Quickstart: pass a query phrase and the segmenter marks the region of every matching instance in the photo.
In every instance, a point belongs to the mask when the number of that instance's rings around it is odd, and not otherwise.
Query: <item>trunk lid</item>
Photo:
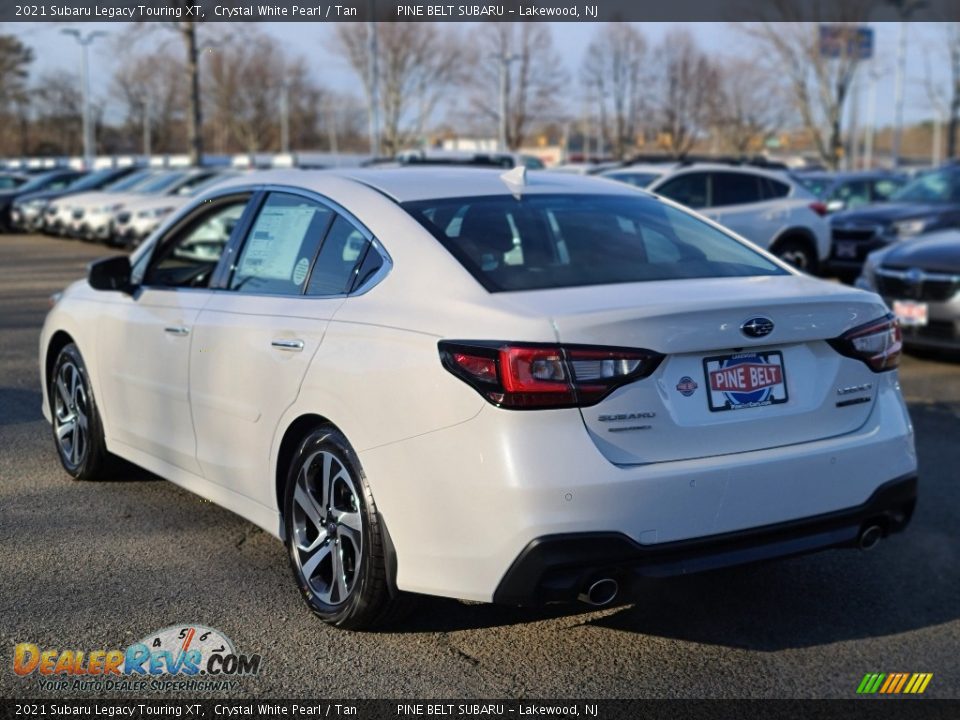
[[[864,363],[839,355],[826,341],[851,328],[885,315],[887,309],[875,295],[802,276],[665,281],[504,294],[499,297],[524,312],[540,312],[551,318],[560,343],[645,348],[667,356],[651,376],[618,389],[596,405],[581,409],[585,427],[604,456],[616,464],[638,464],[705,457],[790,445],[850,433],[863,425],[870,413],[876,393],[876,376]],[[761,337],[747,337],[740,327],[752,319],[773,322],[773,330]]]

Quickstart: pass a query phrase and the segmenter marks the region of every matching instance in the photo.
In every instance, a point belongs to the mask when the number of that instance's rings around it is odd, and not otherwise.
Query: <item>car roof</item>
[[[739,165],[723,163],[696,162],[692,163],[679,165],[671,170],[671,173],[677,173],[695,171],[727,172],[755,174],[780,180],[792,180],[785,171],[771,168],[764,168],[754,165]]]
[[[655,174],[666,174],[682,166],[675,162],[666,162],[664,163],[640,163],[616,167],[605,170],[598,174],[605,176],[634,173]]]
[[[511,171],[430,166],[426,167],[313,170],[282,170],[260,171],[215,185],[218,190],[222,188],[263,184],[289,185],[323,193],[337,181],[366,186],[400,203],[431,199],[484,196],[509,195],[512,191],[503,178],[506,172],[517,173],[516,169]],[[580,193],[612,195],[635,195],[639,191],[631,186],[581,175],[540,171],[526,171],[522,194]]]

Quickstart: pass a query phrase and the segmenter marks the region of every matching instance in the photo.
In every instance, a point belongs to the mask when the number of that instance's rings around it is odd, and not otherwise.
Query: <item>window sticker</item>
[[[309,268],[309,260],[306,258],[301,258],[295,265],[292,279],[294,284],[299,285],[306,279]]]
[[[315,207],[265,207],[259,216],[252,230],[238,271],[241,276],[251,276],[264,279],[285,280],[290,279],[294,269],[294,264],[301,248],[304,238],[316,211]]]

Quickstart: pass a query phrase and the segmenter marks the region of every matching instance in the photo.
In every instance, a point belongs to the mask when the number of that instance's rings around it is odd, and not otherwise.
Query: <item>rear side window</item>
[[[765,178],[749,173],[727,172],[714,172],[712,176],[712,197],[711,206],[724,206],[748,204],[758,202],[763,199],[762,183]]]
[[[324,205],[296,195],[272,192],[267,198],[252,225],[242,249],[230,282],[230,289],[244,293],[299,295],[308,277],[314,256],[334,216],[334,212]]]
[[[338,215],[333,222],[321,248],[309,280],[306,294],[316,296],[345,295],[353,286],[354,271],[363,261],[368,249],[369,243],[361,231],[343,217]]]
[[[669,180],[654,191],[690,208],[701,208],[708,205],[708,196],[707,177],[706,173],[686,173]]]
[[[402,206],[441,242],[454,257],[488,290],[492,292],[691,278],[788,274],[782,269],[744,245],[693,216],[651,197],[636,196],[548,195],[475,197],[406,203]]]
[[[762,185],[764,189],[764,199],[777,199],[785,197],[790,193],[791,188],[789,184],[770,178],[762,178]],[[814,190],[814,194],[818,194]]]

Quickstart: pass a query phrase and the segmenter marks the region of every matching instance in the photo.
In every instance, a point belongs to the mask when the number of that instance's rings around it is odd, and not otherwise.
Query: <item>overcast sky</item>
[[[325,86],[341,90],[356,90],[357,79],[343,61],[328,50],[334,28],[322,23],[290,23],[261,23],[265,31],[280,39],[290,55],[304,55],[316,69],[317,79]],[[933,114],[924,79],[928,64],[943,85],[948,85],[944,56],[943,29],[936,24],[915,23],[908,26],[909,47],[905,96],[905,119],[908,123],[930,118]],[[33,70],[34,78],[49,70],[79,68],[80,50],[76,43],[60,33],[65,24],[39,23],[8,23],[0,27],[0,32],[13,33],[34,49],[36,57]],[[898,23],[874,23],[876,62],[878,72],[876,113],[879,126],[893,122],[894,69],[899,27]],[[720,54],[730,54],[730,49],[744,46],[736,29],[725,23],[638,23],[650,45],[655,45],[670,28],[685,26],[695,35],[705,49]],[[550,23],[556,47],[560,49],[571,74],[576,79],[584,51],[599,24],[583,23]],[[110,96],[111,79],[115,66],[110,42],[99,41],[91,54],[92,90],[97,99],[106,100],[108,115],[112,116]],[[83,30],[104,30],[115,36],[126,29],[124,23],[83,23]],[[867,122],[867,84],[865,76],[861,88],[861,122]],[[154,33],[147,42],[155,42],[158,33]]]

